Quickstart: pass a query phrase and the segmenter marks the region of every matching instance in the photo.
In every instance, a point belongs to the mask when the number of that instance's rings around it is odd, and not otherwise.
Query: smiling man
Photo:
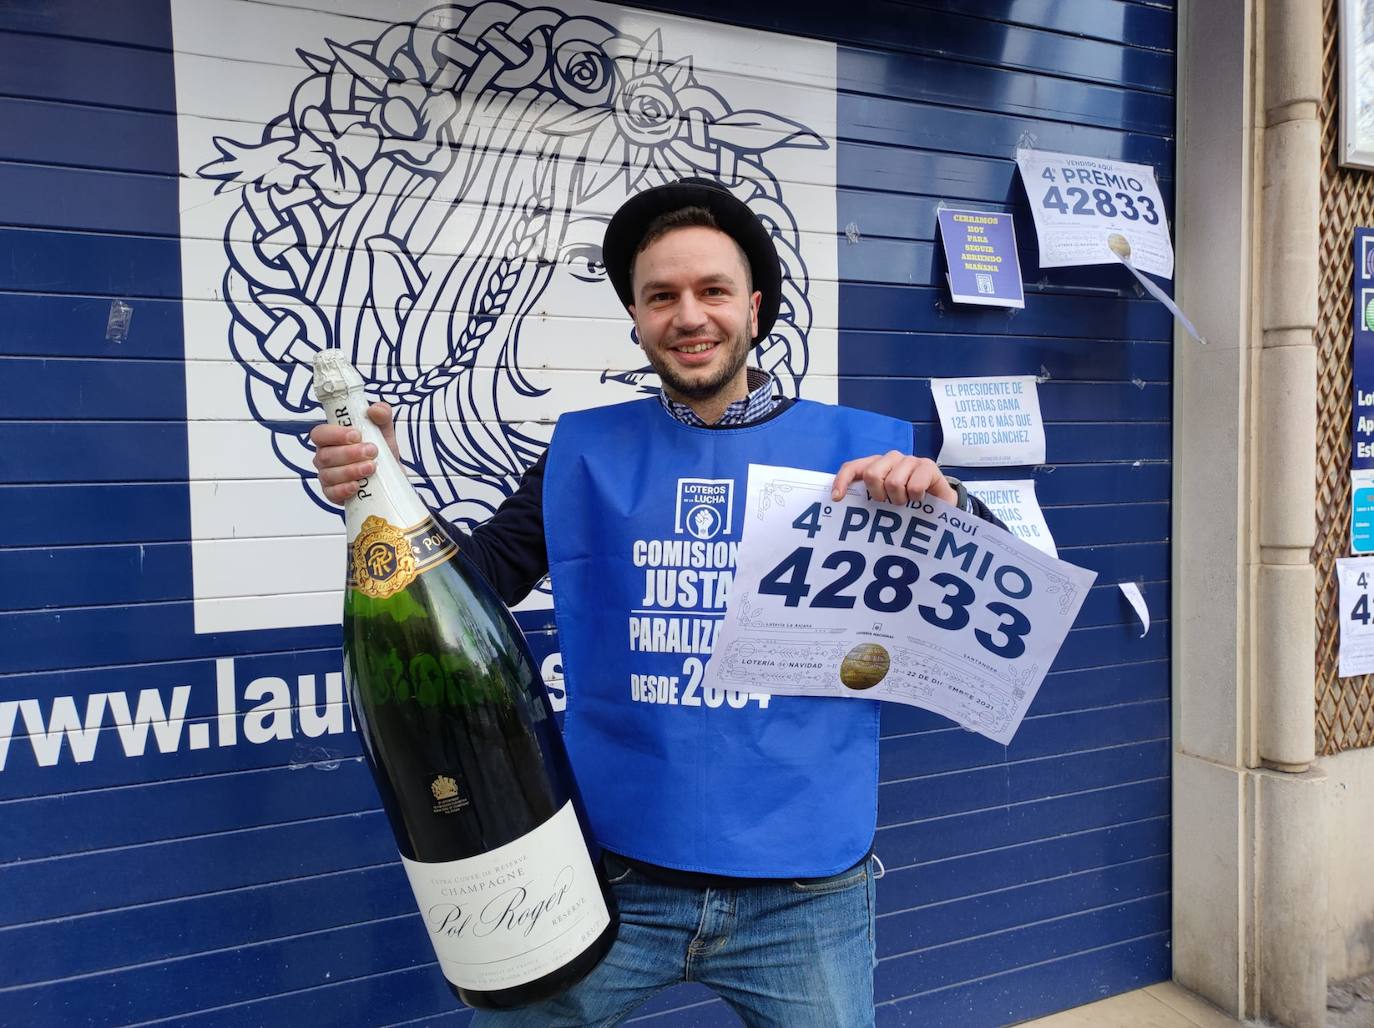
[[[746,254],[735,240],[720,230],[707,207],[684,207],[659,216],[651,222],[633,257],[632,297],[627,306],[635,320],[646,354],[668,393],[679,401],[696,401],[702,408],[695,413],[706,424],[715,424],[745,383],[744,366],[758,329],[758,311],[762,293],[754,290]]]
[[[747,366],[748,354],[775,324],[781,300],[781,268],[768,231],[746,205],[718,184],[694,178],[644,191],[628,200],[609,222],[603,246],[604,266],[663,385],[659,396],[563,415],[547,452],[490,520],[459,542],[510,604],[519,600],[548,572],[552,582],[568,697],[564,736],[621,913],[621,931],[606,960],[567,993],[531,1008],[477,1014],[474,1026],[610,1025],[620,1022],[651,994],[682,981],[700,981],[721,994],[749,1025],[824,1028],[873,1024],[874,894],[869,860],[876,826],[878,706],[871,701],[706,693],[699,681],[726,602],[740,532],[748,464],[757,463],[836,471],[835,498],[860,477],[874,498],[905,503],[929,493],[995,522],[986,509],[928,459],[911,456],[912,425],[868,412],[780,397],[767,373]],[[313,432],[321,481],[329,498],[341,503],[371,471],[374,454],[345,427],[318,426]],[[391,440],[389,409],[375,404],[369,413]]]

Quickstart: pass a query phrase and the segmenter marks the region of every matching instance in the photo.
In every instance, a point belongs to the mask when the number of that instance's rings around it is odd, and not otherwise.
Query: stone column
[[[1315,759],[1315,572],[1310,560],[1316,532],[1316,348],[1319,193],[1321,158],[1317,108],[1321,90],[1321,5],[1310,0],[1269,0],[1265,33],[1265,118],[1262,220],[1263,259],[1261,284],[1262,338],[1258,418],[1259,460],[1255,484],[1259,509],[1258,630],[1256,641],[1256,681],[1259,701],[1258,754],[1266,766],[1288,771],[1305,771]]]
[[[1324,1022],[1326,890],[1325,779],[1314,762],[1315,581],[1310,557],[1315,535],[1315,349],[1320,171],[1321,3],[1311,0],[1179,0],[1178,296],[1210,342],[1205,347],[1176,335],[1174,378],[1173,671],[1174,685],[1174,973],[1176,980],[1242,1018],[1263,1017],[1286,1028],[1316,1028]]]
[[[1320,1028],[1325,1022],[1326,884],[1325,776],[1309,769],[1315,759],[1315,572],[1311,560],[1316,524],[1316,347],[1321,150],[1318,106],[1322,85],[1322,5],[1312,0],[1267,0],[1263,35],[1264,121],[1260,299],[1262,323],[1256,426],[1259,443],[1254,488],[1258,510],[1257,621],[1253,650],[1257,707],[1257,754],[1266,771],[1254,776],[1253,880],[1260,1015],[1287,1028]]]

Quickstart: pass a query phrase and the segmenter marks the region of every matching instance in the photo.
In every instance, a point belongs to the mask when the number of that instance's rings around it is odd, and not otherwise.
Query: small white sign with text
[[[943,440],[937,463],[943,466],[978,467],[1039,465],[1045,462],[1046,447],[1044,426],[1039,403],[1037,379],[1033,376],[932,379],[931,388],[943,431]]]
[[[1019,538],[1053,557],[1058,557],[1057,548],[1037,498],[1034,480],[989,480],[963,483],[969,493],[979,499]]]

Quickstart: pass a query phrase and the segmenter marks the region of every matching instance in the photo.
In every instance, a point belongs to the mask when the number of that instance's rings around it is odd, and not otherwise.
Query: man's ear
[[[749,333],[751,341],[758,333],[758,312],[760,308],[762,295],[761,291],[754,291],[750,298]]]

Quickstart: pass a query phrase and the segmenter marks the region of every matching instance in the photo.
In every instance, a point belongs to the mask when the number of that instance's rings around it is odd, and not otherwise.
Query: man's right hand
[[[376,469],[373,459],[377,455],[376,446],[361,441],[361,436],[357,429],[325,423],[315,426],[310,433],[310,439],[317,450],[313,461],[326,498],[341,505],[357,491],[360,481],[374,473]],[[379,401],[369,406],[367,416],[381,431],[392,453],[399,462],[400,456],[395,436],[391,407]]]

